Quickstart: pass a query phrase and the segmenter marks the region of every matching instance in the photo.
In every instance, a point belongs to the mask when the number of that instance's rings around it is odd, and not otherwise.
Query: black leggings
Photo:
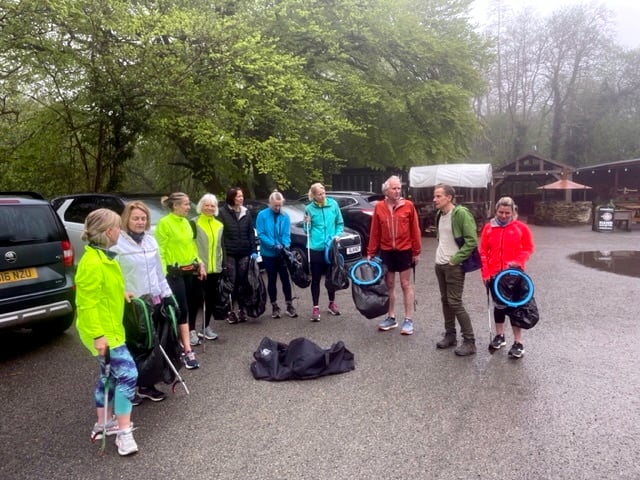
[[[277,278],[280,277],[283,292],[286,302],[290,303],[292,299],[292,290],[288,271],[284,260],[279,256],[273,257],[263,256],[263,264],[267,273],[268,284],[267,288],[269,297],[271,303],[275,303],[277,300]]]
[[[189,322],[191,330],[196,329],[195,326],[197,314],[204,302],[205,310],[204,314],[205,316],[204,321],[205,327],[209,326],[211,318],[216,310],[216,306],[220,303],[219,283],[221,274],[217,273],[208,273],[206,278],[202,281],[196,279],[193,283],[192,307],[189,311]]]
[[[175,297],[180,309],[180,316],[178,319],[178,325],[189,323],[190,330],[195,329],[195,318],[198,311],[198,306],[202,303],[197,301],[197,293],[193,290],[199,290],[194,284],[197,279],[194,275],[176,275],[167,275],[167,281]]]
[[[323,250],[310,250],[310,268],[312,280],[311,281],[311,290],[313,306],[319,305],[320,287],[321,278],[326,273],[328,265],[325,261]],[[329,302],[333,302],[335,299],[335,290],[327,290]]]

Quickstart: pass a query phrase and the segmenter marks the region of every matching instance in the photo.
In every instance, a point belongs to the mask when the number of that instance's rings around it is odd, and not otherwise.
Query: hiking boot
[[[272,312],[271,317],[275,319],[277,318],[281,318],[281,312],[280,308],[277,303],[272,303]]]
[[[518,342],[514,342],[508,353],[509,357],[516,358],[521,358],[525,352],[523,344]]]
[[[230,324],[236,324],[238,323],[238,319],[236,314],[234,311],[230,311],[227,317],[227,322]]]
[[[183,360],[187,369],[194,369],[199,368],[199,363],[196,358],[195,352],[191,351],[190,352],[186,352],[183,357]]]
[[[459,356],[468,356],[476,353],[476,348],[474,340],[470,340],[464,339],[462,344],[454,350],[454,353]]]
[[[240,309],[237,316],[239,324],[247,321],[247,317],[246,313],[244,309]]]
[[[118,448],[118,453],[122,456],[126,456],[138,452],[138,447],[133,437],[132,430],[134,429],[130,426],[129,428],[119,431],[116,437],[115,443]]]
[[[491,349],[498,350],[504,346],[506,346],[506,342],[505,337],[504,335],[496,335],[493,339],[490,345]]]
[[[190,339],[190,345],[192,346],[196,346],[201,344],[201,341],[197,334],[196,330],[191,330],[190,333],[189,337]]]
[[[298,317],[296,310],[290,302],[288,302],[286,308],[286,313],[289,317],[294,318]]]
[[[405,318],[402,325],[401,332],[402,335],[411,335],[414,333],[414,329],[413,320],[411,319]]]
[[[328,306],[328,312],[332,315],[336,316],[340,315],[340,312],[335,302],[330,302]]]
[[[154,402],[159,402],[166,399],[166,394],[163,392],[158,390],[154,386],[150,387],[138,387],[137,397],[149,399]]]
[[[204,334],[204,338],[208,340],[215,340],[218,338],[218,334],[209,326],[208,325],[205,329]]]
[[[446,333],[440,341],[436,343],[437,348],[440,349],[446,349],[448,348],[457,346],[457,341],[456,334],[454,333]]]
[[[311,321],[314,322],[319,322],[320,320],[320,312],[319,307],[315,306],[314,305],[312,312]]]
[[[391,317],[387,316],[385,320],[378,325],[378,329],[381,331],[386,331],[390,330],[394,328],[397,328],[398,324],[395,318],[396,317]]]
[[[91,434],[91,440],[95,441],[103,439],[103,435],[106,431],[106,435],[109,436],[117,434],[119,429],[117,421],[115,416],[108,420],[105,428],[104,424],[96,422],[93,427]]]

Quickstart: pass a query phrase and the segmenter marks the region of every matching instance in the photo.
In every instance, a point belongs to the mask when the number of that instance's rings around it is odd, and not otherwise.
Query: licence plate
[[[360,245],[356,245],[356,246],[347,247],[346,250],[347,255],[349,255],[357,253],[361,251],[361,247]]]
[[[38,274],[36,268],[25,268],[27,269],[11,270],[0,272],[0,284],[24,281],[38,278]]]

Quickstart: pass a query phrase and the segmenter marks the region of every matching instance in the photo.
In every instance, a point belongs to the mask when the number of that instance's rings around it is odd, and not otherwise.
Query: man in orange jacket
[[[388,331],[398,326],[395,315],[395,275],[398,271],[403,295],[405,315],[400,334],[409,335],[414,333],[413,313],[414,307],[414,290],[411,281],[410,269],[417,264],[421,250],[421,235],[418,215],[412,202],[401,197],[401,182],[398,176],[390,176],[381,187],[386,199],[377,203],[374,209],[367,252],[367,257],[370,261],[378,253],[387,269],[385,281],[389,291],[389,307],[388,314],[384,321],[377,326],[380,331]]]

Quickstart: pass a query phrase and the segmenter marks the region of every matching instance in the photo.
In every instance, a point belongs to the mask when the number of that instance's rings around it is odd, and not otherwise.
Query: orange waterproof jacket
[[[367,248],[367,255],[372,256],[377,254],[379,250],[387,251],[398,250],[396,251],[412,250],[413,256],[418,256],[421,252],[421,235],[418,215],[412,201],[401,198],[391,211],[385,201],[380,201],[376,203],[371,224],[369,242]]]
[[[527,225],[517,220],[512,221],[504,226],[499,226],[493,218],[482,230],[479,243],[479,251],[482,262],[481,272],[483,281],[495,276],[500,272],[512,266],[516,266],[524,270],[527,262],[534,249],[532,234]]]

